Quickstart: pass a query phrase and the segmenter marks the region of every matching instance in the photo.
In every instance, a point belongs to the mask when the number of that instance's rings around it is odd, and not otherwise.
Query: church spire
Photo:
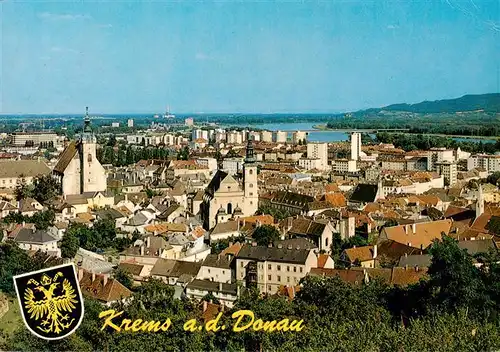
[[[84,119],[84,132],[92,133],[90,118],[89,114],[88,107],[86,107],[86,111]]]
[[[254,163],[257,160],[255,160],[253,144],[251,137],[249,132],[247,132],[247,139],[246,154],[245,163],[248,164]]]

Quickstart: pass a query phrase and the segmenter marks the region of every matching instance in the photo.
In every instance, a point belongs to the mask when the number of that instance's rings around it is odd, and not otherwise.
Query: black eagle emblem
[[[82,320],[84,310],[82,297],[76,274],[75,268],[73,264],[66,264],[20,275],[14,277],[14,282],[21,310],[25,324],[32,333],[41,338],[49,340],[56,340],[68,336],[77,329]]]

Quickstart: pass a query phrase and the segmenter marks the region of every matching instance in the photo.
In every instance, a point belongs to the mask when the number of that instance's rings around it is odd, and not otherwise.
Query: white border
[[[59,340],[66,337],[70,335],[76,331],[80,325],[83,319],[84,315],[84,303],[81,291],[78,280],[78,277],[74,263],[65,264],[46,268],[40,270],[13,276],[14,285],[18,299],[19,306],[25,325],[30,331],[32,333],[38,337],[45,340]],[[81,313],[80,319],[74,328],[70,332],[65,335],[51,338],[42,336],[32,329],[27,322],[24,314],[23,303],[19,294],[17,285],[15,280],[18,278],[48,271],[54,269],[65,267],[71,266],[73,269],[80,299],[82,312]]]

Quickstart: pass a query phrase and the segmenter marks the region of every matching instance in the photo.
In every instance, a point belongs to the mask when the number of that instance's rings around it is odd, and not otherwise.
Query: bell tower
[[[97,159],[96,149],[97,147],[97,141],[92,129],[90,115],[89,117],[88,107],[86,107],[86,112],[84,118],[84,123],[83,130],[80,136],[80,140],[78,145],[80,161],[80,193],[92,191],[106,191],[106,181],[105,172],[102,166]]]
[[[246,216],[253,215],[257,211],[258,207],[258,185],[257,168],[255,164],[256,160],[254,154],[253,141],[249,133],[247,137],[246,156],[245,161],[243,168],[244,174],[244,196],[245,204],[243,212]]]

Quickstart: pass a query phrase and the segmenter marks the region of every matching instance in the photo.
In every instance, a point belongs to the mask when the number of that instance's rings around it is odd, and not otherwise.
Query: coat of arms
[[[84,307],[75,269],[73,264],[66,264],[20,275],[14,277],[14,282],[21,310],[25,324],[32,333],[41,338],[49,340],[55,340],[63,338],[71,334],[77,329],[83,318]]]

